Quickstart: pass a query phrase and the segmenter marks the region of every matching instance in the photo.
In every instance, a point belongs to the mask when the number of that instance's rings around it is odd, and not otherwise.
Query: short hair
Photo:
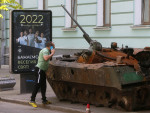
[[[28,33],[27,29],[26,31],[25,29],[24,32]]]
[[[45,46],[48,47],[52,46],[52,42],[50,41],[49,41],[45,43]]]

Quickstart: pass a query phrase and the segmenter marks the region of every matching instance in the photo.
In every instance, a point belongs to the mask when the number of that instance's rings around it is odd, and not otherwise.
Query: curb
[[[85,113],[85,111],[75,109],[71,108],[64,107],[53,105],[45,105],[37,103],[38,107],[41,108],[52,110],[55,110],[68,113]],[[27,101],[16,100],[15,98],[15,100],[6,98],[0,98],[0,101],[5,102],[13,103],[18,104],[26,105],[30,106]]]
[[[1,65],[1,69],[9,69],[9,65]]]

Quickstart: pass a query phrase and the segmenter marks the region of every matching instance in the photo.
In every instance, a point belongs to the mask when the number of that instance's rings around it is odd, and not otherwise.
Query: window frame
[[[143,2],[145,2],[145,0],[142,0],[142,5],[141,3],[142,7],[141,12],[142,12],[141,19],[141,24],[144,25],[150,25],[150,13],[149,16],[149,22],[144,22],[144,11]],[[149,1],[149,14],[150,12],[150,0]],[[144,3],[144,5],[145,5],[145,4]]]
[[[71,14],[74,18],[74,15],[76,15],[76,17],[73,19],[77,20],[77,4],[77,0],[71,0]],[[77,26],[78,25],[74,25],[74,22],[71,18],[71,28],[76,28]],[[72,3],[73,1],[74,3],[75,4]],[[73,13],[75,12],[76,14]],[[74,11],[75,9],[76,11]]]
[[[48,0],[38,0],[38,10],[46,10],[48,6]]]
[[[105,0],[97,0],[97,20],[96,29],[99,28],[105,27],[103,28],[108,27],[110,28],[111,26],[111,0],[109,0],[110,3],[108,8],[109,8],[108,12],[109,10],[109,24],[106,24],[106,19],[105,21],[106,17],[106,6],[107,4]]]
[[[103,26],[106,27],[110,27],[111,25],[111,0],[108,1],[110,2],[109,9],[109,24],[106,24],[106,19],[105,21],[106,17],[106,9],[105,11],[106,7],[106,4],[107,6],[106,1],[107,0],[103,0],[103,7],[104,5],[103,10]]]

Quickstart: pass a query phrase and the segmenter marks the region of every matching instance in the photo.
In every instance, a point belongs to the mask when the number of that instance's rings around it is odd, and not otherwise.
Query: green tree
[[[0,0],[0,11],[3,10],[7,11],[12,8],[15,9],[23,9],[21,5],[17,2],[14,0]],[[0,18],[3,18],[3,16],[0,12]]]

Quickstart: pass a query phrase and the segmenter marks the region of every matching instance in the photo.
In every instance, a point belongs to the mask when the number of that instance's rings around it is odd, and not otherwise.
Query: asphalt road
[[[0,113],[64,113],[64,112],[49,110],[49,109],[35,108],[34,108],[30,106],[25,105],[15,104],[4,102],[0,102]]]

